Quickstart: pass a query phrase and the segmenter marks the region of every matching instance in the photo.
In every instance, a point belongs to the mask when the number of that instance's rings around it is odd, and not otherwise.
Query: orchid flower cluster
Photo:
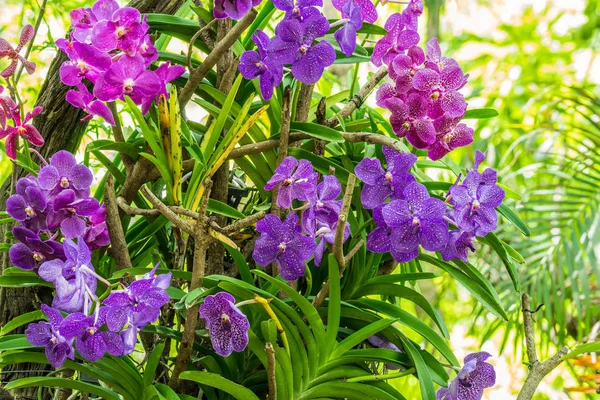
[[[158,53],[148,33],[149,26],[138,10],[131,7],[120,8],[116,0],[99,0],[90,8],[80,8],[71,12],[73,30],[70,40],[60,38],[55,44],[70,58],[60,67],[60,76],[63,84],[78,88],[69,91],[65,99],[71,104],[85,111],[89,115],[83,119],[87,120],[99,115],[108,123],[115,125],[114,117],[105,102],[111,102],[129,96],[136,105],[141,105],[143,114],[148,112],[155,99],[160,95],[169,96],[165,85],[185,73],[185,68],[181,66],[171,66],[169,62],[163,63],[155,71],[148,69],[158,58]],[[84,78],[94,85],[91,94],[84,82]]]
[[[274,263],[278,265],[282,278],[291,281],[304,276],[307,262],[314,256],[315,264],[320,265],[327,244],[333,244],[339,215],[342,205],[342,200],[336,200],[341,192],[341,184],[334,175],[322,176],[322,181],[318,183],[319,174],[315,172],[311,163],[306,160],[297,160],[293,157],[286,157],[279,166],[264,188],[269,191],[278,188],[276,203],[278,207],[290,210],[283,222],[275,214],[269,214],[257,223],[256,228],[262,234],[255,243],[253,258],[259,265],[264,266]],[[304,203],[299,209],[302,213],[301,219],[292,205],[294,199]],[[349,224],[345,224],[344,241],[350,236]]]
[[[365,208],[373,210],[373,220],[378,227],[367,236],[367,249],[374,252],[390,252],[397,262],[408,262],[419,256],[419,246],[428,251],[440,251],[445,262],[455,259],[468,262],[468,250],[474,251],[473,239],[477,236],[483,236],[496,229],[498,217],[495,208],[501,205],[505,195],[504,190],[498,186],[496,172],[490,168],[481,173],[477,170],[485,157],[482,153],[477,152],[475,165],[462,182],[454,184],[450,189],[446,201],[431,197],[423,184],[417,182],[410,170],[418,158],[410,153],[399,153],[387,147],[383,148],[388,170],[384,170],[379,160],[375,158],[365,158],[355,167],[355,173],[364,183],[360,200]],[[457,230],[449,230],[449,224],[455,226]]]

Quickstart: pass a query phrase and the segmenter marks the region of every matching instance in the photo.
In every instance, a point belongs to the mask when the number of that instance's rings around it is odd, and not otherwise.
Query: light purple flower
[[[17,137],[21,136],[34,146],[42,146],[44,143],[44,139],[34,125],[29,123],[33,118],[42,112],[43,108],[38,106],[26,114],[24,119],[21,119],[21,114],[19,106],[17,105],[11,110],[11,117],[15,126],[8,126],[4,129],[0,129],[0,139],[6,138],[5,143],[5,150],[8,157],[12,159],[16,159],[17,145]]]
[[[111,125],[115,126],[114,118],[110,109],[108,106],[99,100],[95,99],[93,95],[92,95],[84,84],[77,85],[78,91],[74,90],[70,90],[66,95],[66,101],[72,105],[85,111],[88,115],[80,120],[83,122],[88,121],[95,116],[100,116]]]
[[[328,20],[321,15],[313,15],[301,22],[296,19],[283,20],[276,28],[276,36],[269,45],[268,52],[276,64],[291,64],[293,77],[304,83],[309,84],[317,82],[321,77],[325,68],[333,64],[336,56],[333,46],[324,40],[314,43],[316,39],[325,35],[330,27]]]
[[[474,133],[473,129],[463,124],[458,123],[461,119],[460,117],[456,118],[453,118],[443,115],[434,121],[434,127],[436,131],[436,141],[428,147],[428,155],[430,159],[437,160],[441,158],[458,147],[463,147],[473,143],[474,139],[473,135]]]
[[[282,65],[273,62],[267,51],[270,41],[267,35],[262,30],[257,30],[252,37],[258,48],[258,52],[251,50],[244,52],[240,58],[239,69],[244,78],[250,80],[258,77],[259,79],[261,94],[265,100],[269,100],[272,96],[274,87],[278,86],[281,82],[283,77],[283,69]]]
[[[314,171],[311,163],[306,160],[297,160],[293,157],[289,156],[284,159],[276,169],[275,173],[265,186],[265,190],[269,191],[279,186],[276,202],[279,207],[287,209],[291,208],[292,200],[297,199],[302,201],[306,201],[313,197],[316,191],[316,181],[318,174]]]
[[[48,202],[45,195],[39,186],[36,178],[31,176],[19,179],[16,185],[16,193],[8,198],[6,202],[6,211],[12,218],[22,223],[23,226],[35,232],[46,229],[46,218],[48,206]]]
[[[333,5],[339,12],[344,12],[344,7],[346,7],[349,2],[355,2],[360,8],[363,22],[364,21],[372,24],[377,20],[378,16],[376,8],[373,3],[369,0],[332,0]]]
[[[85,43],[91,43],[92,29],[97,22],[103,20],[112,20],[112,15],[120,8],[116,0],[99,0],[94,4],[92,8],[81,8],[73,10],[70,13],[73,28],[75,28],[71,36],[77,40],[77,41]]]
[[[448,239],[448,224],[443,218],[446,212],[446,204],[441,200],[430,197],[424,185],[414,182],[407,186],[404,191],[405,200],[394,200],[383,208],[382,212],[385,222],[392,230],[390,238],[392,255],[397,262],[407,262],[417,257],[419,252],[419,244],[427,251],[440,251],[446,246]]]
[[[482,153],[477,152],[477,161],[473,169],[467,173],[467,175],[461,184],[452,186],[449,191],[450,201],[454,208],[454,214],[457,227],[467,232],[471,232],[478,236],[484,236],[488,233],[496,229],[498,217],[495,208],[501,205],[505,195],[505,191],[496,184],[496,176],[495,171],[488,169],[481,174],[477,170],[480,163],[485,157]]]
[[[364,184],[361,194],[361,200],[364,207],[368,209],[373,209],[384,202],[389,198],[396,199],[404,199],[404,188],[416,180],[409,172],[416,161],[417,157],[410,153],[399,153],[385,146],[384,145],[383,150],[386,159],[387,169],[385,172],[379,160],[375,158],[365,158],[355,167],[355,174]]]
[[[451,381],[448,388],[440,388],[436,394],[436,400],[482,400],[484,389],[494,386],[496,381],[496,376],[495,371],[492,365],[485,362],[491,356],[488,352],[470,353],[464,360],[464,366],[458,374],[456,378]]]
[[[427,98],[419,93],[410,93],[404,102],[397,98],[388,99],[385,103],[392,113],[390,120],[394,133],[400,137],[405,137],[411,145],[419,149],[424,149],[433,144],[436,138],[436,132],[431,118],[428,116],[429,106]]]
[[[276,262],[279,268],[281,276],[284,280],[292,281],[304,276],[306,268],[306,262],[313,256],[316,246],[313,238],[302,235],[302,228],[299,223],[299,218],[295,212],[290,212],[283,223],[276,215],[269,214],[257,223],[256,230],[262,234],[256,241],[253,253],[253,257],[256,263],[264,267],[272,263]]]
[[[213,12],[216,19],[224,19],[229,17],[234,20],[239,20],[253,7],[260,5],[263,0],[215,0]]]
[[[65,260],[63,245],[53,240],[42,241],[37,233],[23,227],[14,227],[12,233],[19,242],[12,245],[9,251],[9,257],[13,265],[21,269],[28,270],[34,270],[40,266],[43,262],[56,259],[61,260]]]
[[[444,261],[459,260],[466,262],[468,262],[468,250],[475,251],[475,248],[472,241],[473,235],[467,232],[456,230],[452,230],[449,234],[448,242],[445,248],[441,250],[442,257]]]
[[[317,186],[315,197],[309,200],[310,204],[309,208],[304,211],[302,215],[302,223],[305,231],[309,233],[315,232],[317,221],[330,225],[337,222],[342,205],[342,200],[336,200],[339,196],[341,192],[341,185],[335,176],[331,175],[325,175],[323,179]]]
[[[385,25],[388,34],[378,41],[375,46],[370,60],[377,66],[384,64],[389,65],[395,57],[402,54],[412,46],[416,45],[420,41],[420,36],[416,31],[407,29],[402,16],[400,13],[395,13],[389,17]]]
[[[356,47],[357,36],[357,32],[362,26],[362,21],[363,19],[361,7],[353,0],[349,0],[344,6],[342,10],[342,17],[349,20],[333,34],[338,43],[342,52],[348,57],[352,55]]]
[[[199,312],[200,317],[206,320],[206,325],[209,330],[211,339],[215,353],[227,358],[233,351],[242,352],[249,343],[248,332],[250,325],[247,318],[235,305],[235,298],[228,293],[224,292],[220,292],[215,295],[210,295],[205,298],[204,302],[200,305]]]
[[[68,86],[75,86],[81,83],[83,78],[86,78],[94,84],[100,75],[106,71],[112,64],[111,56],[99,50],[90,44],[82,43],[75,41],[69,42],[64,39],[60,39],[56,42],[58,47],[69,56],[70,60],[65,62],[61,65],[60,72],[61,81]]]
[[[330,224],[319,222],[316,223],[315,240],[316,238],[317,243],[315,251],[314,260],[316,266],[320,266],[325,249],[327,244],[333,245],[335,241],[336,230],[337,226],[337,221],[330,225]],[[343,243],[349,238],[350,234],[350,228],[349,223],[346,223],[344,232]]]
[[[146,32],[141,23],[141,14],[137,9],[130,7],[124,7],[115,11],[110,20],[106,19],[100,21],[93,26],[91,37],[91,41],[94,46],[100,50],[107,52],[116,49],[120,50],[131,56],[135,54]]]
[[[7,58],[10,60],[10,64],[0,73],[0,76],[6,79],[10,77],[15,73],[18,63],[21,62],[29,75],[33,74],[36,68],[36,64],[27,60],[19,54],[25,45],[32,40],[35,31],[32,25],[26,25],[21,31],[19,44],[14,48],[4,39],[0,37],[0,59]]]
[[[29,324],[25,332],[28,342],[34,346],[42,346],[46,348],[45,351],[46,357],[51,365],[56,368],[61,368],[67,358],[74,360],[74,350],[72,346],[74,336],[69,335],[68,329],[62,330],[64,323],[63,317],[59,311],[43,304],[40,307],[50,322],[43,321]]]

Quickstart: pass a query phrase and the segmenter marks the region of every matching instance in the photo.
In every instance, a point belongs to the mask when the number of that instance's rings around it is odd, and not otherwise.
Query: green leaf
[[[242,253],[237,249],[231,247],[224,243],[221,243],[232,257],[237,268],[243,281],[247,282],[248,284],[253,285],[254,283],[253,278],[248,265]]]
[[[325,353],[329,354],[335,345],[339,328],[341,312],[341,294],[339,270],[338,264],[333,254],[328,254],[329,290],[328,312],[327,321],[326,346]]]
[[[238,384],[226,379],[219,375],[210,372],[190,371],[185,371],[180,376],[181,379],[188,380],[219,389],[233,396],[237,400],[259,400],[259,398],[251,391]]]
[[[573,350],[561,358],[561,360],[564,360],[581,354],[588,353],[599,353],[600,351],[600,341],[596,341],[598,342],[587,343],[576,346]]]
[[[516,292],[520,292],[521,288],[519,274],[518,269],[514,265],[511,258],[510,258],[506,249],[502,243],[494,233],[490,232],[485,236],[484,240],[478,239],[481,241],[488,244],[495,251],[502,261],[506,268],[513,283],[514,288]]]
[[[0,330],[0,336],[5,335],[15,329],[26,324],[45,318],[45,314],[40,310],[37,310],[21,315],[12,319],[3,326]]]
[[[230,218],[237,219],[241,219],[245,217],[245,215],[236,209],[224,203],[214,199],[209,199],[208,204],[207,210],[211,212],[226,216]]]
[[[521,219],[516,212],[511,209],[504,204],[503,204],[496,208],[498,212],[504,216],[508,220],[518,229],[526,236],[530,236],[531,232],[527,226]]]
[[[384,329],[390,326],[398,320],[394,318],[382,319],[368,325],[349,336],[341,342],[339,344],[334,350],[329,357],[329,360],[335,359],[344,355],[348,351],[360,343]]]
[[[0,276],[0,287],[11,287],[15,288],[24,287],[40,286],[53,287],[52,284],[43,280],[36,275],[32,273],[33,274],[6,275]]]
[[[152,384],[154,380],[155,373],[157,368],[165,346],[165,342],[161,342],[153,350],[148,359],[144,370],[143,377],[144,386],[148,386]]]
[[[103,388],[99,386],[83,382],[70,379],[42,376],[36,376],[38,377],[23,378],[7,383],[4,389],[11,390],[29,387],[57,387],[78,390],[83,393],[88,393],[100,396],[101,398],[111,400],[119,400],[119,397],[117,393],[111,390]]]
[[[495,117],[499,115],[498,111],[492,108],[482,108],[478,109],[471,109],[467,110],[463,118],[464,119],[486,119]]]
[[[429,368],[425,362],[418,348],[408,339],[403,340],[405,350],[411,359],[414,361],[419,379],[419,383],[421,391],[421,395],[424,400],[436,400],[435,390]]]
[[[335,143],[339,143],[344,142],[344,138],[340,132],[334,129],[321,125],[308,122],[292,122],[290,126],[290,130],[294,132],[300,132],[305,133],[315,138]]]

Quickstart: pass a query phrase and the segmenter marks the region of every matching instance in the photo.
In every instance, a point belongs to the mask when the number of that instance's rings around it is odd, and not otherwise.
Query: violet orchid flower
[[[314,255],[314,262],[316,266],[320,266],[327,244],[333,245],[335,240],[336,231],[337,225],[337,221],[330,225],[330,224],[319,222],[316,223],[315,240],[316,238],[317,243]],[[344,231],[343,243],[348,239],[351,233],[349,223],[346,223]]]
[[[216,19],[221,19],[230,18],[234,20],[239,20],[253,7],[260,5],[263,0],[215,0],[214,5],[213,14]]]
[[[317,221],[330,225],[336,223],[342,206],[342,200],[336,200],[339,196],[342,190],[341,185],[335,176],[331,175],[324,175],[322,181],[317,185],[315,197],[311,199],[309,208],[304,211],[302,215],[302,222],[304,230],[310,233],[315,232]]]
[[[395,13],[389,17],[385,25],[388,34],[378,41],[375,46],[370,60],[377,66],[384,64],[389,65],[395,57],[402,54],[412,46],[418,44],[420,37],[416,31],[407,29],[402,16],[400,13]]]
[[[6,138],[5,145],[5,150],[8,157],[12,159],[16,159],[17,145],[17,138],[20,136],[26,139],[30,143],[35,146],[42,146],[44,143],[44,139],[34,125],[29,123],[37,115],[42,112],[43,108],[38,106],[26,114],[24,119],[21,119],[21,114],[18,104],[11,112],[11,117],[15,126],[7,126],[4,130],[0,129],[0,139]]]
[[[101,117],[112,126],[115,126],[115,121],[112,113],[109,107],[101,101],[94,98],[85,85],[81,84],[77,85],[78,91],[74,90],[70,90],[66,95],[66,101],[72,105],[85,111],[88,115],[81,119],[82,122],[88,121],[97,116]]]
[[[372,215],[374,223],[375,221],[376,228],[367,235],[367,249],[372,252],[381,253],[386,253],[391,251],[391,243],[390,238],[392,231],[383,218],[383,208],[386,204],[382,204],[373,209]]]
[[[142,99],[142,112],[144,115],[149,111],[151,106],[155,99],[162,95],[166,98],[169,96],[166,85],[172,81],[180,77],[185,72],[185,68],[183,66],[175,65],[171,66],[170,61],[161,64],[154,72],[158,78],[160,82],[159,91],[155,96],[147,96]]]
[[[9,255],[12,265],[24,270],[35,270],[44,262],[57,259],[62,261],[66,260],[62,244],[53,240],[42,241],[37,233],[22,227],[14,227],[12,233],[19,242],[12,245],[9,251]]]
[[[460,67],[456,66],[454,67],[446,67],[439,72],[433,69],[427,68],[422,69],[416,72],[413,80],[414,88],[420,91],[428,100],[431,105],[429,112],[430,118],[437,118],[445,113],[450,117],[462,117],[466,111],[467,105],[463,95],[456,91],[464,85],[464,75]]]
[[[403,94],[409,92],[413,87],[413,78],[422,65],[425,61],[425,54],[419,46],[411,46],[408,50],[406,55],[399,55],[394,58],[389,69],[389,75],[395,82],[395,88],[398,93]]]
[[[403,191],[406,186],[415,181],[415,177],[408,173],[418,158],[410,153],[399,153],[392,149],[384,146],[383,149],[387,164],[387,169],[385,172],[379,160],[375,158],[365,158],[355,167],[355,174],[364,184],[361,194],[361,201],[364,207],[368,209],[373,209],[384,202],[389,198],[396,199],[403,199]]]
[[[8,198],[6,202],[6,211],[12,218],[20,222],[25,227],[35,232],[46,229],[46,218],[48,206],[48,202],[45,195],[39,185],[36,178],[31,176],[22,178],[17,181],[16,188],[16,193]]]
[[[442,115],[433,122],[436,133],[436,141],[428,147],[428,155],[430,159],[437,160],[441,158],[458,147],[464,147],[474,142],[474,130],[464,124],[458,123],[461,119],[460,117],[452,118],[446,115]]]
[[[273,96],[273,89],[281,83],[283,76],[283,69],[282,65],[273,62],[267,50],[270,43],[269,37],[262,30],[257,30],[252,37],[258,48],[258,52],[251,50],[244,52],[240,58],[239,69],[244,78],[250,80],[259,77],[260,88],[263,99],[268,100]]]
[[[343,26],[334,33],[334,36],[338,43],[342,52],[348,57],[352,55],[356,47],[357,36],[357,32],[362,26],[363,17],[361,7],[353,0],[347,1],[342,10],[342,18],[347,19]]]
[[[396,98],[387,100],[386,105],[392,113],[390,120],[394,133],[400,137],[405,137],[411,145],[419,149],[425,149],[435,142],[436,138],[436,133],[432,119],[428,116],[429,106],[427,98],[419,93],[410,93],[404,102]]]
[[[347,7],[348,3],[353,2],[360,8],[361,12],[361,17],[363,21],[373,24],[377,20],[378,16],[377,10],[374,4],[369,0],[332,0],[333,6],[339,11],[343,13],[345,7]]]
[[[272,263],[276,262],[279,268],[281,276],[284,280],[292,281],[304,276],[306,268],[306,263],[314,254],[316,247],[313,238],[302,235],[302,228],[299,223],[299,218],[295,212],[290,212],[283,223],[277,216],[270,213],[257,223],[256,230],[262,234],[256,241],[253,253],[253,257],[256,263],[264,267]]]
[[[199,313],[200,317],[206,320],[206,325],[209,331],[214,350],[218,354],[224,357],[230,356],[232,351],[241,352],[247,347],[249,341],[248,332],[250,325],[247,318],[235,305],[235,298],[228,293],[224,292],[220,292],[215,295],[210,295],[205,298],[199,309]]]
[[[106,19],[102,20],[95,24],[92,30],[91,39],[92,44],[101,51],[107,52],[116,49],[118,49],[130,56],[134,56],[146,32],[141,22],[141,14],[137,9],[130,7],[125,7],[119,9],[112,14],[111,20]]]
[[[404,196],[406,200],[394,200],[383,208],[382,212],[385,222],[392,230],[390,237],[392,257],[398,262],[407,262],[417,257],[419,253],[419,244],[427,251],[440,251],[446,246],[448,239],[448,224],[443,218],[446,212],[446,205],[442,200],[431,198],[424,185],[414,182],[407,186],[404,190]]]
[[[466,262],[468,262],[468,251],[470,250],[474,252],[475,248],[472,241],[474,236],[471,233],[458,230],[454,230],[449,233],[448,243],[445,248],[441,250],[441,254],[444,261],[459,260]]]
[[[78,41],[84,43],[91,43],[92,30],[96,23],[102,20],[112,20],[112,15],[120,8],[116,0],[99,0],[90,8],[81,8],[73,10],[70,13],[73,28],[75,28],[71,36]]]
[[[143,57],[139,55],[134,56],[123,56],[110,67],[98,80],[94,88],[94,95],[99,99],[103,101],[113,101],[117,99],[124,100],[124,96],[129,96],[138,105],[149,99],[153,99],[161,91],[161,81],[154,71],[145,70]]]
[[[95,214],[91,215],[88,219],[88,224],[82,237],[85,242],[91,250],[92,250],[110,245],[110,240],[105,219],[106,213],[105,207],[103,204]]]
[[[42,346],[46,348],[45,351],[46,357],[51,365],[55,368],[62,367],[67,358],[74,361],[74,350],[72,344],[75,336],[68,335],[69,329],[64,329],[64,320],[62,315],[59,311],[42,303],[41,308],[49,322],[44,321],[36,323],[29,324],[25,332],[28,342],[34,346]]]
[[[402,15],[405,24],[406,24],[407,28],[414,31],[418,31],[418,18],[422,15],[424,8],[423,0],[410,0],[406,8],[403,10]]]
[[[82,43],[76,41],[70,42],[64,39],[59,39],[56,43],[59,48],[69,56],[70,60],[63,63],[60,68],[60,76],[63,83],[68,86],[76,86],[81,83],[83,78],[89,79],[92,83],[96,83],[99,76],[103,73],[111,66],[112,62],[111,56],[99,50],[90,44]]]
[[[320,13],[316,7],[323,7],[323,0],[274,0],[273,3],[276,8],[286,12],[284,20],[291,19],[296,19],[300,21],[303,21],[314,15],[320,15]]]
[[[137,335],[140,329],[133,325],[129,325],[120,332],[120,336],[123,343],[123,355],[131,354],[134,350],[137,342]]]
[[[269,45],[268,52],[276,64],[292,64],[292,73],[295,78],[306,84],[313,84],[321,78],[325,68],[333,64],[336,58],[336,54],[332,45],[324,40],[314,43],[316,39],[324,36],[330,28],[328,20],[320,14],[313,15],[301,22],[296,19],[283,20],[276,28],[276,36]]]
[[[32,25],[26,25],[21,31],[19,44],[14,48],[4,39],[0,37],[0,59],[7,58],[10,60],[10,64],[0,73],[0,76],[6,79],[12,76],[16,71],[18,63],[21,62],[28,74],[33,74],[36,68],[36,64],[27,60],[19,54],[25,45],[32,40],[35,31]]]
[[[86,228],[86,224],[85,220],[79,217],[87,217],[95,215],[100,207],[98,200],[91,197],[90,198],[78,199],[74,190],[66,189],[57,195],[52,204],[51,210],[46,218],[48,230],[54,230],[60,226],[61,232],[66,239],[72,239],[83,235]]]
[[[53,200],[59,193],[65,190],[73,190],[79,199],[89,198],[90,192],[90,186],[93,180],[93,175],[89,168],[82,164],[78,164],[74,155],[64,149],[54,154],[50,159],[50,164],[41,168],[38,174],[38,179],[40,187],[47,192],[48,198]]]
[[[276,202],[277,206],[287,209],[291,208],[292,200],[297,199],[302,201],[306,201],[313,197],[316,191],[316,181],[318,174],[314,171],[311,163],[306,160],[298,160],[290,156],[285,158],[277,168],[272,178],[266,184],[264,190],[270,191],[279,186]]]
[[[486,352],[480,352],[467,355],[464,360],[464,366],[458,374],[456,378],[452,380],[448,388],[440,388],[436,394],[436,400],[482,400],[484,389],[494,386],[496,381],[496,376],[495,371],[492,365],[485,362],[491,355]]]

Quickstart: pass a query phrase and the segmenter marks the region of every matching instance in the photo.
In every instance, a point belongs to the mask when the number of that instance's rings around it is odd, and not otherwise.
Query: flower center
[[[125,35],[126,31],[125,28],[120,26],[120,27],[117,28],[115,32],[117,37],[120,38]]]
[[[442,141],[446,143],[450,143],[451,142],[453,138],[453,134],[452,133],[448,133],[442,137]]]
[[[419,227],[420,225],[420,221],[418,217],[414,216],[412,222],[413,227]]]
[[[95,327],[91,327],[86,330],[88,331],[90,335],[94,335],[97,331],[97,328]]]
[[[292,184],[293,180],[290,178],[287,179],[283,181],[282,186],[288,186]]]
[[[278,246],[278,248],[281,252],[285,252],[286,248],[286,246],[285,242],[281,242]]]
[[[411,68],[410,75],[413,76],[414,76],[416,72],[416,70],[412,69]]]
[[[393,178],[392,174],[390,172],[386,172],[385,175],[385,180],[390,183],[392,182]]]
[[[474,200],[472,204],[472,209],[474,210],[478,210],[480,208],[480,204],[478,200]]]
[[[316,208],[320,208],[324,206],[324,203],[319,200],[317,200],[316,204]]]
[[[230,318],[226,313],[222,313],[220,318],[222,323],[227,324],[225,323],[229,323],[230,319]]]
[[[325,226],[317,230],[315,234],[318,238],[319,237],[331,232],[331,230],[329,227]]]
[[[123,88],[124,92],[128,93],[132,92],[133,88],[135,84],[134,80],[130,78],[129,78],[124,81]]]
[[[299,52],[303,55],[305,55],[308,49],[308,46],[307,45],[303,45],[299,48]]]
[[[404,122],[402,125],[403,128],[405,129],[409,129],[410,127],[410,123],[408,122]]]
[[[80,71],[84,72],[86,71],[88,66],[86,62],[84,60],[78,59],[77,62],[77,67]]]
[[[140,46],[140,49],[142,53],[147,51],[149,47],[148,44],[144,43]]]
[[[45,256],[38,252],[34,252],[33,255],[34,260],[38,261],[39,262],[44,261],[45,257]]]
[[[22,135],[26,133],[26,128],[23,126],[19,126],[17,130],[20,135]]]
[[[434,91],[430,96],[431,100],[435,101],[439,99],[440,95],[439,91]]]
[[[66,177],[61,177],[60,182],[60,186],[63,188],[69,188],[70,184],[68,178]]]
[[[28,205],[25,209],[26,214],[28,217],[32,217],[36,215],[35,211],[29,206]]]
[[[50,340],[50,341],[52,344],[56,344],[60,341],[59,340],[56,336],[53,335]]]

